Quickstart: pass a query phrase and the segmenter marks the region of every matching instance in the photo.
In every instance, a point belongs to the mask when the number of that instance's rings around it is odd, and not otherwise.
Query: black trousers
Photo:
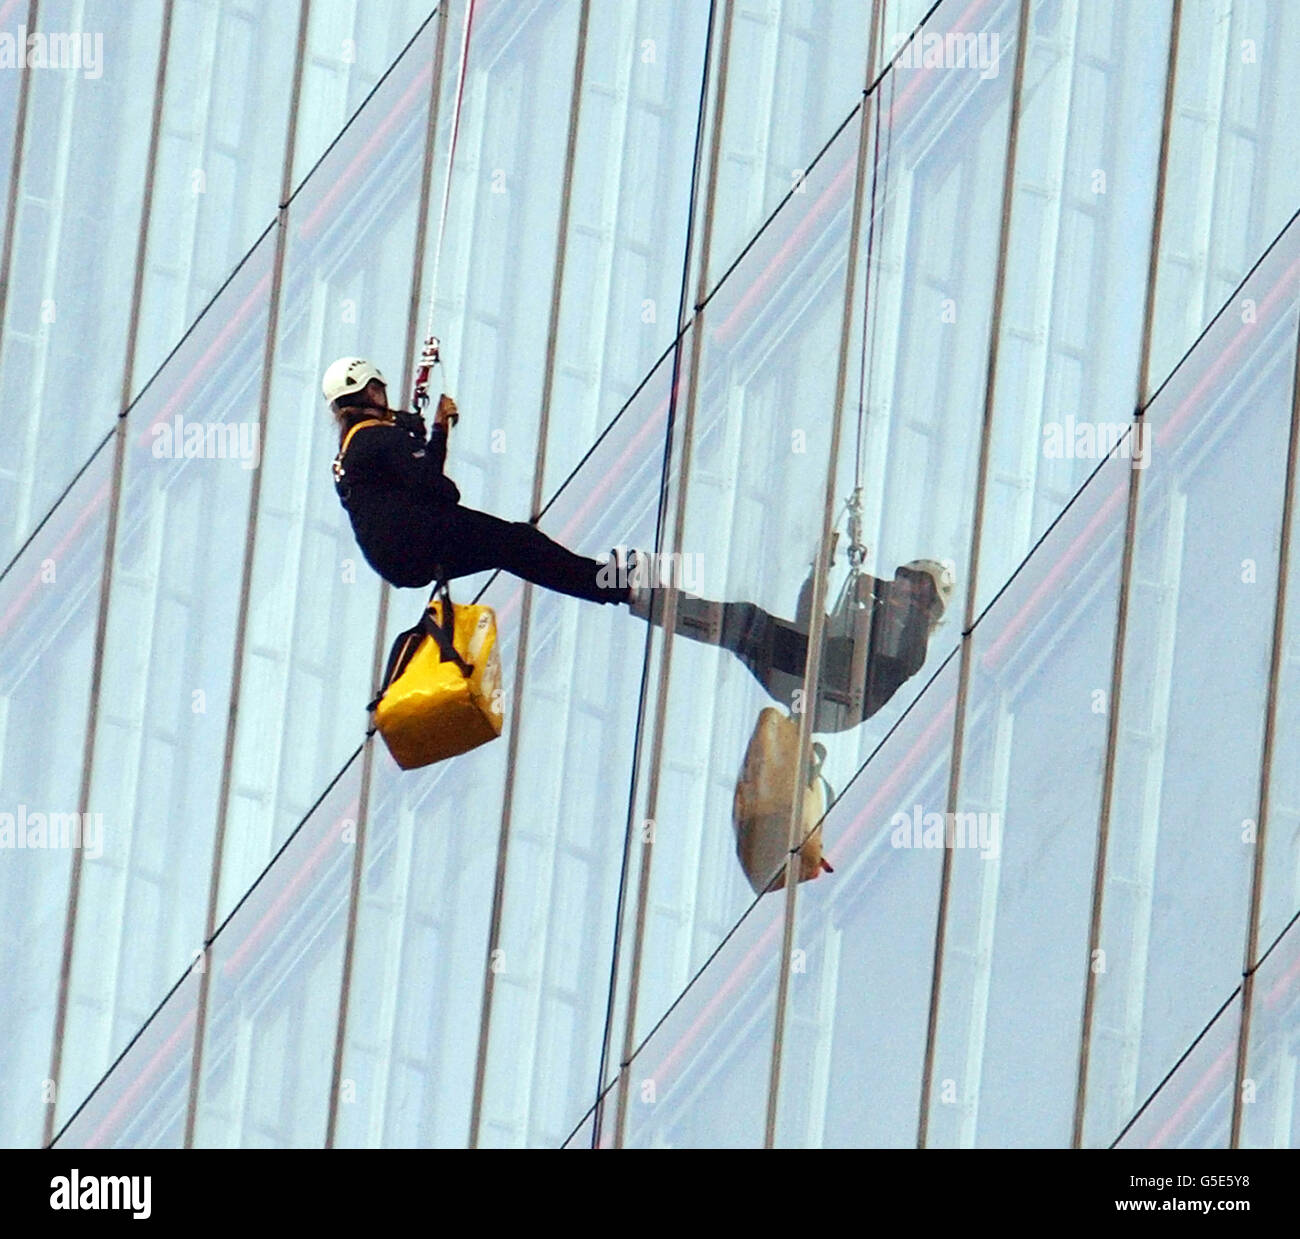
[[[424,550],[429,562],[429,582],[433,579],[435,563],[449,580],[489,570],[503,570],[541,587],[588,601],[603,603],[626,601],[627,588],[616,584],[602,585],[597,578],[602,566],[598,561],[573,553],[527,522],[511,522],[459,504],[441,510],[429,531]]]

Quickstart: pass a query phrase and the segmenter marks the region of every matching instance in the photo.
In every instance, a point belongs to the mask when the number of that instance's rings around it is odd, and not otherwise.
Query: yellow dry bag
[[[391,652],[380,696],[371,704],[376,725],[396,763],[406,770],[420,767],[463,753],[500,735],[503,723],[501,679],[494,610],[480,605],[453,606],[444,585],[436,587],[418,626],[399,635]]]
[[[780,889],[785,885],[785,866],[789,851],[789,822],[799,764],[798,723],[778,709],[768,706],[761,711],[748,745],[733,801],[733,820],[738,858],[755,893]],[[809,757],[809,781],[802,794],[800,881],[806,881],[833,870],[823,857],[820,821],[827,807],[820,770],[820,745]]]

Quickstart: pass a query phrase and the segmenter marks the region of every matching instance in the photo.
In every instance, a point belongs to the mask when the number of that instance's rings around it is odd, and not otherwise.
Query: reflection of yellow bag
[[[372,704],[376,725],[398,765],[405,769],[417,768],[463,753],[500,735],[503,722],[500,663],[496,643],[495,615],[491,607],[475,605],[452,606],[446,591],[431,600],[419,625],[401,634],[393,646],[380,695]],[[454,632],[447,632],[443,616],[450,613]]]
[[[775,707],[762,709],[748,745],[733,801],[733,818],[738,858],[755,893],[779,889],[785,885],[785,865],[789,850],[789,820],[799,765],[798,724]],[[800,882],[818,877],[822,870],[833,871],[823,857],[820,820],[827,807],[819,761],[809,755],[809,785],[803,789],[800,858]]]

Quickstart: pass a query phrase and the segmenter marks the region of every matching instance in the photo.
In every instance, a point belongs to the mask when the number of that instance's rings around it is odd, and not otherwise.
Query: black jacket
[[[460,492],[443,471],[447,447],[446,431],[436,425],[425,442],[410,418],[401,423],[389,422],[360,426],[334,461],[335,486],[365,559],[380,576],[398,587],[427,584],[437,553],[437,535],[441,514],[459,502]],[[344,432],[376,416],[373,410],[358,410],[347,417]]]

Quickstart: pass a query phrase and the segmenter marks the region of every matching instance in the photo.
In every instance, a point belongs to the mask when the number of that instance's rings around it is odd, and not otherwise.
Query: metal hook
[[[863,527],[862,514],[862,487],[855,487],[846,505],[848,516],[848,531],[850,542],[848,553],[850,566],[856,571],[861,569],[867,558],[867,549],[862,540]]]

